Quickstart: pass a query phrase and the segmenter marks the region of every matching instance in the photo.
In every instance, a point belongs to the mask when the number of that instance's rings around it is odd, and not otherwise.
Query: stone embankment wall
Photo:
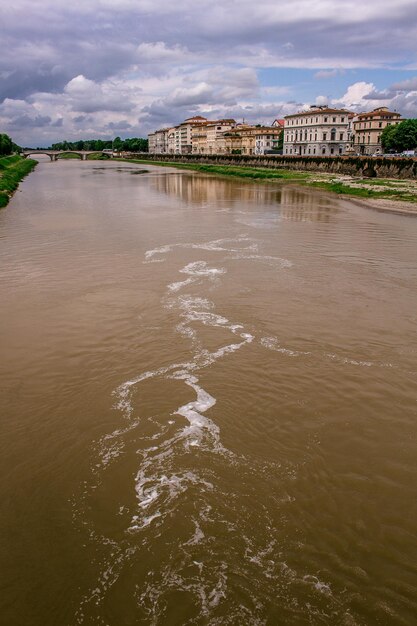
[[[417,158],[362,157],[354,156],[326,157],[285,156],[273,155],[258,156],[242,155],[184,155],[150,154],[142,153],[138,154],[126,153],[125,157],[145,159],[153,161],[221,165],[228,165],[278,169],[282,168],[286,169],[349,175],[364,177],[393,178],[402,179],[417,179]]]

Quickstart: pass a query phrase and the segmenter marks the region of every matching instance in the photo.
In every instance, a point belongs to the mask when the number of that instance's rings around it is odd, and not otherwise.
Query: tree
[[[412,150],[417,148],[417,119],[408,119],[403,121],[396,125],[390,125],[385,127],[381,135],[381,143],[385,151],[390,151],[401,152],[405,150]]]
[[[417,148],[417,119],[408,119],[403,121],[396,126],[395,140],[396,144],[396,148],[398,151],[411,150]]]
[[[385,152],[395,151],[395,138],[397,126],[395,125],[387,125],[382,131],[380,140],[383,148]]]
[[[284,132],[282,131],[279,136],[278,141],[275,147],[275,149],[282,151],[283,150],[284,136]]]
[[[0,134],[0,156],[8,155],[12,153],[14,149],[14,145],[10,137],[6,134]]]
[[[120,137],[116,137],[113,141],[113,149],[118,152],[122,150],[123,144],[123,143]]]

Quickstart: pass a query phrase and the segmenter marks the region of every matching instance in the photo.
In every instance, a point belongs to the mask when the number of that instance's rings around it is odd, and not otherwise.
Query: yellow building
[[[207,120],[193,125],[191,134],[192,146],[192,154],[205,154],[207,151]]]
[[[206,154],[220,154],[225,153],[225,143],[223,137],[224,133],[232,129],[237,125],[234,119],[222,119],[216,121],[208,122],[206,127],[207,135]]]
[[[381,154],[382,148],[380,140],[381,134],[385,127],[389,125],[395,125],[403,121],[399,113],[389,111],[387,107],[379,107],[369,112],[360,114],[353,120],[354,134],[354,144],[355,152],[366,155]]]
[[[281,127],[259,126],[244,125],[242,124],[224,133],[225,151],[227,154],[262,155],[274,149],[275,144],[283,131]]]

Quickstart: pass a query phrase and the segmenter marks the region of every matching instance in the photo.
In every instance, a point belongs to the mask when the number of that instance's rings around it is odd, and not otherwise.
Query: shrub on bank
[[[30,159],[24,159],[17,155],[0,158],[0,209],[7,205],[12,194],[17,189],[19,182],[36,166],[37,161]]]

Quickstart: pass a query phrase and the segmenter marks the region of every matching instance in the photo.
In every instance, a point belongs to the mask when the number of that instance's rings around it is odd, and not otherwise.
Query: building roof
[[[207,118],[200,116],[193,116],[191,117],[186,119],[184,123],[190,122],[196,120],[207,121]]]
[[[379,107],[369,112],[365,112],[358,114],[357,119],[360,120],[376,117],[384,116],[387,117],[402,117],[398,112],[389,111],[387,107]]]
[[[339,109],[326,107],[322,106],[312,106],[309,110],[301,111],[297,113],[293,114],[287,115],[284,119],[292,118],[309,115],[314,116],[320,113],[330,114],[335,113],[339,113],[349,114],[350,112],[343,108]]]

